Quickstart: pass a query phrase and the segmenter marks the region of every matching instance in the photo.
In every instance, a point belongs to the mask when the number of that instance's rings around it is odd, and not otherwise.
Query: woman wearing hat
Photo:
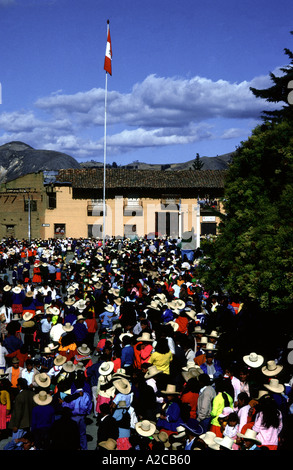
[[[170,376],[170,364],[173,359],[173,355],[169,348],[168,341],[166,338],[160,337],[162,338],[158,338],[158,340],[153,352],[152,353],[149,359],[149,363],[154,365],[165,374]]]
[[[180,393],[176,390],[176,386],[172,384],[167,384],[166,390],[161,390],[161,394],[165,396],[165,402],[162,406],[162,410],[159,417],[157,421],[157,427],[164,430],[176,432],[176,427],[182,423],[183,419],[181,414],[181,410]]]
[[[114,411],[112,416],[116,421],[118,426],[118,430],[119,434],[116,440],[117,444],[117,450],[128,450],[132,447],[129,439],[131,434],[131,418],[129,408],[124,400],[120,400],[117,405]]]
[[[52,396],[44,390],[41,390],[33,396],[34,404],[32,411],[31,430],[34,436],[35,440],[36,450],[47,450],[49,445],[48,438],[50,430],[55,420],[55,410],[52,404]]]

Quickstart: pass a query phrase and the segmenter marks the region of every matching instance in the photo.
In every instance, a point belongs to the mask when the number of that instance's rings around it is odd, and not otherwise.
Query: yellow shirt
[[[167,352],[169,353],[162,354],[155,351],[155,352],[152,353],[148,362],[154,365],[156,365],[157,369],[162,371],[166,374],[170,374],[170,363],[172,360],[173,356],[171,351]]]

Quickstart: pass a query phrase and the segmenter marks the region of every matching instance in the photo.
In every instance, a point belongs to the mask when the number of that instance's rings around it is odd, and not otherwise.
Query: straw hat
[[[73,362],[72,361],[68,361],[64,363],[62,367],[64,371],[70,373],[75,371],[75,366]]]
[[[258,393],[258,398],[257,396],[256,400],[260,400],[263,396],[267,396],[269,395],[268,391],[263,390],[259,390]]]
[[[209,352],[215,352],[217,351],[217,347],[216,349],[213,343],[211,343],[207,342],[205,345],[205,350]]]
[[[37,373],[35,377],[35,381],[39,387],[46,388],[50,386],[51,382],[51,378],[45,373]]]
[[[65,299],[65,305],[70,306],[74,304],[75,303],[75,299],[73,298],[68,297],[66,301]]]
[[[119,335],[119,339],[122,343],[124,337],[126,337],[124,336],[133,337],[133,334],[129,333],[123,333]]]
[[[285,389],[285,386],[282,384],[280,384],[278,379],[273,378],[271,378],[269,384],[263,384],[264,387],[268,390],[274,393],[283,393]]]
[[[176,427],[176,433],[172,434],[172,437],[175,439],[180,439],[184,437],[185,437],[186,433],[186,428],[181,425],[180,425]]]
[[[65,332],[68,332],[73,331],[74,328],[72,324],[68,322],[66,322],[62,327]]]
[[[159,442],[162,442],[166,448],[169,448],[171,445],[169,441],[169,437],[167,433],[165,431],[161,431],[158,433],[153,435],[154,439]]]
[[[205,334],[205,329],[204,329],[200,326],[195,326],[194,330],[192,332],[193,335],[200,334]]]
[[[89,347],[88,348],[87,344],[83,344],[77,348],[77,351],[80,355],[87,356],[89,355],[91,351]]]
[[[0,380],[8,377],[9,374],[7,373],[2,369],[0,369]]]
[[[207,334],[208,337],[218,339],[219,337],[219,335],[217,331],[216,330],[212,330],[211,333]]]
[[[34,295],[32,291],[27,291],[26,293],[26,297],[30,298],[34,296],[32,295]]]
[[[256,431],[253,430],[249,428],[247,428],[245,432],[245,434],[239,433],[237,433],[237,436],[243,439],[251,440],[252,441],[256,443],[254,444],[262,445],[262,442],[256,438],[257,434]]]
[[[156,425],[150,421],[148,420],[143,420],[141,421],[136,423],[135,426],[137,433],[143,436],[153,436],[155,433],[156,429]]]
[[[125,378],[127,379],[131,377],[130,375],[126,374],[126,370],[123,368],[118,368],[116,372],[112,375],[113,380],[117,378]]]
[[[6,292],[10,291],[12,288],[9,284],[8,284],[4,286],[3,290]]]
[[[157,369],[156,365],[151,365],[148,369],[144,376],[145,379],[149,379],[163,372],[162,370]]]
[[[60,354],[58,355],[54,358],[54,365],[58,366],[62,366],[66,361],[67,360],[66,357]]]
[[[105,361],[100,365],[99,369],[99,373],[102,375],[108,375],[112,372],[114,367],[114,363],[111,361]]]
[[[108,305],[103,309],[111,313],[113,313],[115,309],[113,305]]]
[[[126,379],[125,378],[121,378],[116,380],[115,381],[114,379],[113,384],[118,391],[123,394],[129,394],[131,391],[131,386],[130,382]]]
[[[12,292],[16,294],[22,293],[21,292],[22,289],[18,286],[14,286],[16,287],[12,288]]]
[[[179,324],[172,320],[168,322],[167,321],[166,325],[170,325],[173,329],[175,331],[177,331],[179,328]]]
[[[197,377],[202,374],[203,374],[203,370],[199,366],[194,363],[194,361],[188,361],[186,367],[185,365],[182,369],[182,375],[185,381],[187,382],[190,378]]]
[[[261,366],[262,365],[264,361],[264,357],[254,352],[253,352],[248,355],[246,355],[243,357],[243,361],[249,366],[253,368],[257,368]]]
[[[109,438],[105,441],[102,441],[97,445],[111,451],[116,450],[117,446],[117,444],[116,440],[112,439],[113,438]]]
[[[269,360],[266,365],[262,367],[262,373],[267,376],[275,376],[280,373],[283,369],[283,367],[282,365],[278,365],[275,360]]]
[[[22,317],[24,321],[28,321],[32,319],[34,315],[32,314],[34,313],[29,312],[25,312]]]
[[[223,438],[215,437],[214,439],[215,443],[219,444],[219,446],[223,447],[228,450],[233,450],[232,447],[235,441],[228,436],[224,436]]]
[[[195,311],[189,308],[185,308],[184,312],[193,320],[197,320],[197,316]]]
[[[207,431],[206,433],[199,436],[199,438],[207,444],[207,446],[213,450],[219,450],[220,448],[219,444],[216,443],[214,439],[215,439],[216,435],[215,433],[211,431]]]
[[[153,342],[153,338],[151,336],[149,332],[143,332],[141,336],[137,338],[137,341],[148,342]]]
[[[43,406],[50,404],[52,401],[52,396],[47,393],[47,392],[43,390],[39,392],[40,393],[34,395],[33,398],[34,402],[38,405]]]
[[[166,390],[161,390],[161,393],[167,395],[178,395],[181,394],[177,391],[176,390],[176,386],[172,384],[167,384],[167,386]]]

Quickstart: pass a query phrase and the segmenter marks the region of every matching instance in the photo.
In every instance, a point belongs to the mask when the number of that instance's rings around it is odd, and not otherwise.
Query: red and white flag
[[[109,20],[108,23],[108,27],[107,40],[105,57],[104,66],[104,70],[111,75],[112,75],[112,52],[111,39],[110,35]]]

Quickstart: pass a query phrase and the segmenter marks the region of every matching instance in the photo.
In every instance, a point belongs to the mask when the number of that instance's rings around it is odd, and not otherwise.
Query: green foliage
[[[293,138],[293,126],[289,121],[278,123],[265,123],[254,130],[251,137],[238,148],[228,171],[225,188],[224,210],[226,215],[220,223],[220,233],[216,240],[204,247],[204,251],[207,257],[202,260],[199,268],[201,277],[207,288],[216,289],[220,286],[229,292],[239,294],[246,300],[257,302],[262,309],[278,311],[286,309],[293,304]]]
[[[200,157],[198,153],[197,152],[196,157],[192,165],[192,169],[195,170],[201,170],[204,164],[200,159]]]

